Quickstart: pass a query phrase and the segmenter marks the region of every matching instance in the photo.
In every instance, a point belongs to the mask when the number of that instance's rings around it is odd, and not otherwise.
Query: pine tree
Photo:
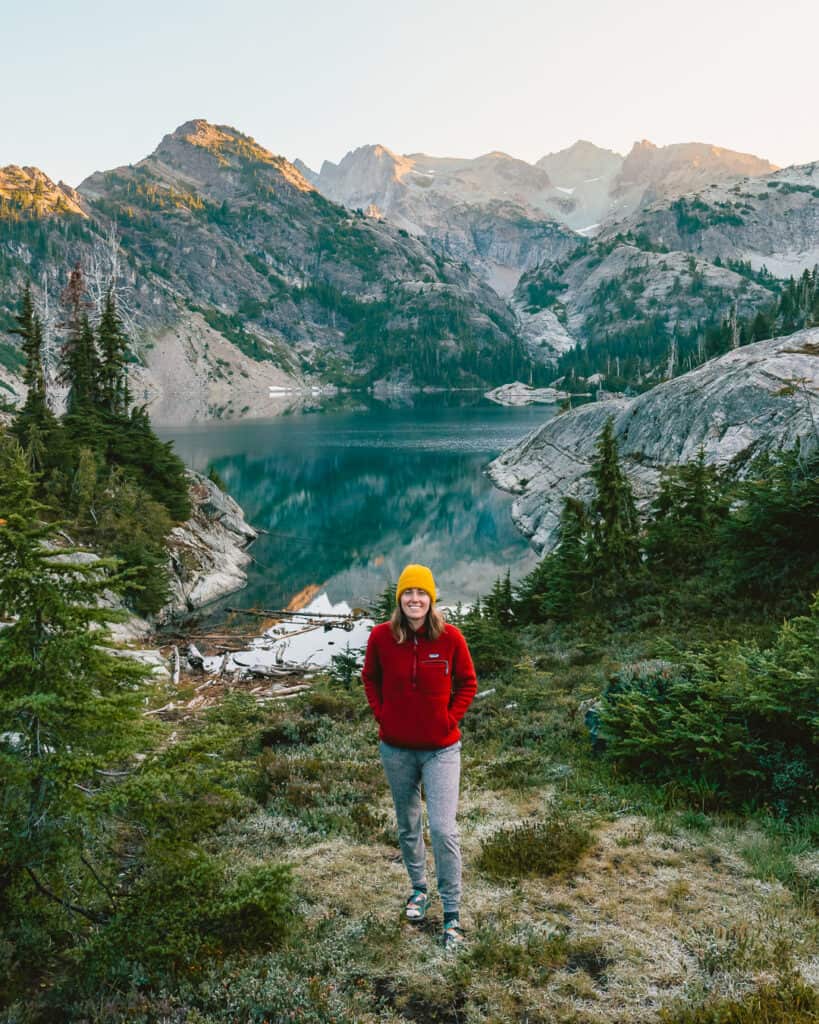
[[[47,404],[42,352],[43,346],[42,324],[34,309],[30,285],[27,285],[21,298],[20,312],[15,317],[17,324],[11,331],[22,339],[22,349],[25,359],[23,378],[28,390],[26,400],[16,415],[12,431],[27,452],[30,465],[36,470],[41,470],[44,466],[50,436],[55,432],[57,423]]]
[[[612,596],[632,581],[641,564],[639,540],[639,521],[631,485],[620,464],[617,441],[614,432],[613,418],[609,416],[597,442],[596,454],[591,467],[591,475],[596,487],[596,493],[589,510],[590,539],[589,558],[594,577],[593,587],[605,596]]]
[[[4,827],[0,832],[0,858],[13,878],[25,873],[40,892],[95,920],[99,912],[72,906],[59,893],[65,891],[63,868],[74,870],[82,859],[82,833],[94,815],[99,769],[108,769],[145,740],[139,685],[146,671],[133,660],[115,656],[106,649],[105,620],[115,616],[97,605],[103,593],[119,586],[111,563],[102,560],[77,562],[70,557],[77,551],[56,546],[57,525],[42,521],[42,507],[34,497],[35,483],[19,445],[7,436],[0,436],[0,615],[10,621],[0,632],[0,773],[5,779],[1,800]]]
[[[100,405],[111,414],[127,415],[131,399],[128,387],[126,374],[127,356],[127,340],[117,313],[113,290],[109,289],[106,297],[102,315],[98,329],[98,338],[100,357],[99,392]]]
[[[42,356],[43,339],[41,322],[34,310],[30,284],[27,284],[21,298],[20,312],[15,317],[17,325],[11,332],[22,339],[22,351],[25,358],[25,365],[23,371],[23,380],[29,392],[29,397],[36,396],[45,403],[45,383]]]
[[[587,553],[589,542],[589,526],[586,506],[579,499],[567,497],[564,501],[560,521],[558,542],[554,551],[544,557],[534,570],[521,581],[516,593],[515,610],[517,617],[523,622],[540,622],[550,619],[569,620],[583,609],[588,600],[591,584]]]
[[[89,305],[85,298],[84,278],[80,266],[76,264],[69,277],[69,281],[60,298],[66,311],[65,329],[67,333],[62,352],[61,381],[70,387],[68,402],[69,411],[84,409],[99,403],[100,361],[87,312]]]
[[[734,496],[737,506],[720,529],[723,561],[721,570],[738,594],[773,607],[795,610],[819,587],[819,448],[805,453],[798,449],[758,460],[752,474],[742,482]]]
[[[717,543],[716,528],[727,512],[716,468],[706,464],[704,451],[700,449],[696,460],[684,465],[666,468],[662,475],[657,496],[652,504],[651,516],[647,526],[645,542],[650,569],[689,574],[701,568]]]
[[[370,610],[371,616],[378,622],[388,621],[392,615],[396,605],[396,585],[389,580],[376,599],[375,603]]]
[[[79,329],[75,334],[69,334],[63,354],[64,365],[63,380],[71,386],[67,405],[70,411],[84,410],[99,404],[100,363],[93,332],[87,315],[83,314],[80,320]]]
[[[510,626],[514,620],[514,604],[509,570],[505,575],[497,578],[489,595],[484,600],[484,616],[503,626]]]

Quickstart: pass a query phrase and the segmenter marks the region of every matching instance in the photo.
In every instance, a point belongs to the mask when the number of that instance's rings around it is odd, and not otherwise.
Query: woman
[[[444,946],[455,949],[464,939],[459,922],[461,891],[461,857],[456,821],[460,773],[460,723],[478,688],[472,660],[463,635],[435,610],[436,586],[429,567],[409,564],[400,575],[396,592],[396,607],[390,620],[375,627],[369,638],[362,675],[368,701],[379,727],[380,755],[394,800],[402,857],[413,888],[404,910],[409,921],[419,922],[424,919],[429,904],[422,822],[421,787],[425,793],[438,887],[444,910]]]

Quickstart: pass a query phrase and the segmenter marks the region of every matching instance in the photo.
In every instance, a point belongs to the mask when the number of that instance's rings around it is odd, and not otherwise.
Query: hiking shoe
[[[457,952],[463,945],[465,941],[465,934],[457,919],[446,924],[443,934],[443,944],[446,952]]]
[[[415,922],[419,922],[423,920],[430,902],[427,891],[415,889],[407,900],[405,910],[406,918],[410,921]]]

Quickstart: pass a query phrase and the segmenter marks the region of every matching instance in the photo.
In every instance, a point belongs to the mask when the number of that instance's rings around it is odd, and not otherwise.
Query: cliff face
[[[588,500],[594,491],[589,472],[597,439],[607,418],[613,417],[622,463],[642,504],[655,496],[662,468],[695,460],[701,447],[708,463],[720,466],[733,465],[740,475],[752,456],[794,447],[798,439],[812,449],[819,443],[819,328],[811,328],[783,338],[759,342],[734,351],[635,398],[593,403],[555,417],[492,462],[487,470],[495,485],[518,495],[513,505],[513,521],[538,549],[547,550],[554,546],[563,498],[570,496]]]
[[[746,154],[703,143],[684,143],[658,147],[646,139],[634,144],[612,185],[611,193],[612,205],[609,215],[610,220],[623,220],[651,201],[666,197],[672,198],[722,182],[767,175],[779,169],[774,164],[750,154]]]
[[[506,295],[518,275],[542,261],[560,259],[570,250],[563,227],[582,234],[595,234],[606,222],[625,219],[647,203],[729,179],[767,174],[777,169],[766,160],[698,142],[660,147],[643,140],[625,157],[582,140],[568,148],[545,156],[532,165],[497,151],[472,159],[435,157],[424,154],[399,155],[380,145],[362,146],[347,154],[338,165],[325,161],[317,174],[299,162],[298,166],[323,195],[352,209],[377,209],[386,219],[415,234],[427,236],[472,265]],[[480,221],[484,244],[472,237],[474,225]],[[537,231],[536,225],[552,224],[551,232]],[[502,240],[495,246],[490,237],[496,233]]]

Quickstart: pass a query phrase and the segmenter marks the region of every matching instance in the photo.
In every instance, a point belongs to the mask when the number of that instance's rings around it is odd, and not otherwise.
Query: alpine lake
[[[442,604],[471,603],[488,592],[497,577],[509,570],[513,581],[532,569],[538,558],[511,520],[512,496],[495,489],[483,470],[495,456],[556,414],[557,406],[503,407],[471,392],[402,396],[401,402],[356,401],[354,408],[319,409],[270,418],[156,428],[163,440],[170,440],[186,465],[203,473],[215,469],[254,527],[263,531],[251,547],[247,586],[202,610],[201,616],[210,623],[226,620],[229,608],[272,610],[300,606],[324,591],[332,604],[344,601],[352,608],[368,608],[408,562],[420,562],[433,568]]]

